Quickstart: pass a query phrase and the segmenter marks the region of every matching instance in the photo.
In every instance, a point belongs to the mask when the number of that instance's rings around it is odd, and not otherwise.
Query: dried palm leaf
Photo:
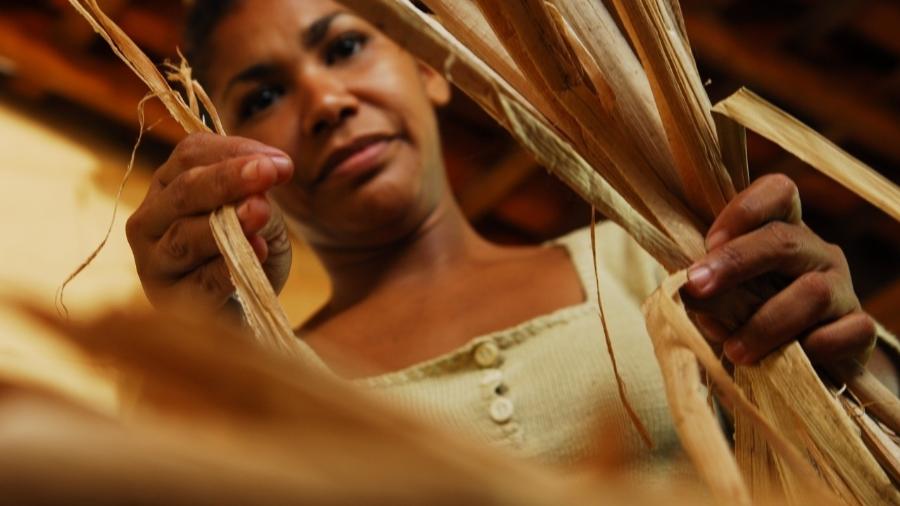
[[[747,89],[742,89],[716,105],[715,110],[732,118],[748,128],[779,145],[802,160],[863,198],[895,219],[900,221],[900,189],[895,184],[796,119]]]
[[[704,504],[694,488],[670,481],[656,491],[641,490],[640,484],[611,474],[567,472],[515,458],[430,426],[370,395],[320,371],[303,366],[296,358],[266,349],[232,329],[213,322],[185,321],[132,311],[113,312],[83,323],[64,323],[38,310],[26,312],[48,327],[56,338],[81,350],[91,361],[116,369],[118,380],[134,386],[127,411],[119,417],[100,414],[68,403],[51,394],[0,383],[0,495],[13,504],[172,504],[387,504],[503,504],[514,505],[597,504],[657,504],[663,496],[677,504]],[[36,478],[53,484],[50,492],[31,486]],[[31,404],[11,403],[12,389]]]

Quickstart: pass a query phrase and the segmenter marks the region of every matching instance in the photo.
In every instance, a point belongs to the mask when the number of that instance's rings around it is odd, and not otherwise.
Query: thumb
[[[277,294],[282,289],[287,280],[290,270],[292,259],[292,246],[290,236],[285,222],[283,213],[279,207],[273,203],[271,217],[264,227],[257,233],[266,243],[268,251],[268,256],[263,264],[263,268]]]

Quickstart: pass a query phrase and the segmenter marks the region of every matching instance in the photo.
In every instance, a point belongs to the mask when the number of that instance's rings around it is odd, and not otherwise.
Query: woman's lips
[[[328,166],[318,178],[320,183],[327,180],[352,178],[371,171],[383,165],[388,159],[396,139],[392,137],[383,137],[363,143],[348,153],[343,153],[340,161],[336,164]]]

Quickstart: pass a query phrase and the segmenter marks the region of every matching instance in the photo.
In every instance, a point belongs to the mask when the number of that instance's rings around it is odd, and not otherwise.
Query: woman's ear
[[[451,88],[449,83],[441,74],[431,67],[421,62],[416,61],[426,94],[435,107],[441,107],[445,105],[450,101],[451,95]]]

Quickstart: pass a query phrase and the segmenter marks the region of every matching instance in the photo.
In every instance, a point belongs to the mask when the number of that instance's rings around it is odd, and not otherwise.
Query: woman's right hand
[[[293,163],[285,153],[252,140],[203,133],[191,135],[178,144],[169,158],[155,173],[146,197],[127,223],[126,233],[134,255],[138,274],[147,297],[157,308],[176,311],[187,308],[217,310],[224,306],[234,291],[226,265],[213,237],[209,221],[210,213],[227,204],[235,204],[242,227],[276,292],[280,291],[287,279],[291,261],[291,248],[283,218],[277,208],[268,201],[265,192],[292,179]]]

